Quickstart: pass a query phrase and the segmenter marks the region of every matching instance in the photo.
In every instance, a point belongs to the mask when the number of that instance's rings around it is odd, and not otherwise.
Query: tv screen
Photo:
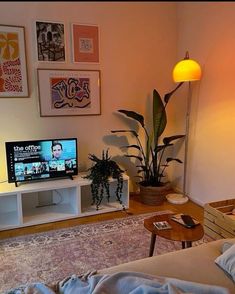
[[[78,174],[77,155],[77,138],[70,138],[66,139],[57,139],[39,140],[7,142],[5,142],[7,160],[8,178],[8,182],[21,182],[35,180],[51,179],[52,178],[72,176]]]

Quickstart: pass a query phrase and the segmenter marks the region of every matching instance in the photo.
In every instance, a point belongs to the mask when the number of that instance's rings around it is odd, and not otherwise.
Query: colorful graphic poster
[[[24,46],[24,32],[23,28],[16,28],[0,26],[0,97],[25,97],[28,95],[27,80]]]
[[[69,77],[65,78],[61,77],[59,78],[50,78],[51,96],[51,108],[81,108],[90,107],[91,102],[90,93],[90,82],[89,78],[79,78]]]
[[[101,114],[100,99],[100,70],[75,70],[43,69],[38,69],[38,82],[39,90],[40,112],[41,116],[54,116],[87,115],[97,115]]]

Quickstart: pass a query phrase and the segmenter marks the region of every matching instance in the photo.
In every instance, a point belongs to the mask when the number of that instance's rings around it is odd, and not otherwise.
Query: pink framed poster
[[[96,25],[74,24],[72,24],[72,40],[73,58],[73,62],[86,62],[99,63],[99,27]]]

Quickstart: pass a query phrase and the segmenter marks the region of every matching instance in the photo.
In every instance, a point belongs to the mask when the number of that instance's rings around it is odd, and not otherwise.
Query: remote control
[[[191,216],[189,215],[181,215],[181,217],[186,227],[191,228],[195,226],[196,225],[193,220]]]

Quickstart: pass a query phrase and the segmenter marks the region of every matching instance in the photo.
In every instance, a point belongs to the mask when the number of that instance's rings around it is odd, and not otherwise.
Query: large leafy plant
[[[167,119],[166,108],[171,97],[182,84],[181,82],[174,90],[166,94],[165,95],[163,100],[156,89],[153,90],[152,113],[152,126],[149,128],[146,127],[143,115],[133,111],[120,109],[119,112],[132,119],[138,122],[144,131],[145,144],[141,142],[141,140],[137,131],[132,129],[126,130],[112,130],[111,133],[129,133],[133,135],[137,143],[122,147],[138,151],[138,155],[126,154],[126,157],[134,158],[137,160],[138,176],[142,178],[141,184],[145,186],[162,186],[166,167],[168,167],[170,162],[175,161],[179,163],[183,163],[179,158],[165,157],[164,154],[167,148],[173,145],[173,142],[181,138],[185,137],[185,135],[177,135],[166,137],[161,140],[161,137],[167,125]]]

